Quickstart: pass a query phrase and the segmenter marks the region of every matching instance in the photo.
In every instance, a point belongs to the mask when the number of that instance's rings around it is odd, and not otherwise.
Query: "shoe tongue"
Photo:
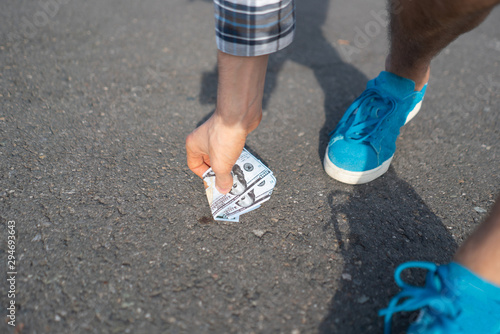
[[[415,88],[415,84],[412,80],[404,78],[390,72],[382,71],[379,76],[374,79],[374,86],[383,91],[391,95],[399,98],[403,98],[414,92]]]

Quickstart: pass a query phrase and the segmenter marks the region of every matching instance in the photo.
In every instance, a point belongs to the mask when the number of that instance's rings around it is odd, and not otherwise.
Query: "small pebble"
[[[474,210],[479,213],[485,213],[488,211],[480,207],[474,207]]]
[[[347,273],[343,273],[342,276],[343,279],[346,280],[350,281],[352,280],[352,276],[351,275]]]
[[[357,299],[357,302],[360,304],[366,303],[369,299],[370,298],[364,295],[363,295]]]
[[[251,232],[255,233],[253,234],[260,238],[266,233],[266,231],[260,230],[254,230]]]

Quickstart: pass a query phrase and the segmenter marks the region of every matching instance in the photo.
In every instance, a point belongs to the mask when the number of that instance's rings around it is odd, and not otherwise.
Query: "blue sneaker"
[[[482,279],[458,263],[453,262],[447,265],[437,266],[433,263],[423,262],[408,262],[399,266],[395,273],[395,281],[403,290],[391,300],[388,307],[380,311],[378,315],[385,316],[385,334],[390,334],[391,318],[395,312],[421,310],[419,317],[408,329],[408,334],[500,334],[500,288]],[[400,277],[401,272],[408,268],[421,268],[429,270],[426,277],[426,283],[424,287],[417,287],[406,284]]]
[[[378,77],[368,82],[366,89],[353,103],[346,112],[332,133],[326,152],[324,162],[325,171],[333,178],[339,181],[350,184],[360,184],[369,182],[382,175],[388,170],[396,148],[396,142],[401,127],[413,118],[419,112],[427,85],[420,92],[414,91],[415,83],[411,80],[383,71]]]

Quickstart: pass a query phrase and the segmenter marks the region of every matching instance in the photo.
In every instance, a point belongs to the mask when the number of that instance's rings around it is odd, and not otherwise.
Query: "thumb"
[[[216,183],[216,187],[220,194],[226,194],[232,189],[233,183],[233,177],[231,173],[227,173],[216,173],[216,177],[215,179]]]

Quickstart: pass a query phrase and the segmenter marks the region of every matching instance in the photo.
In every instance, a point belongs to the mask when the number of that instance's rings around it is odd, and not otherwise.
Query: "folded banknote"
[[[233,181],[233,188],[226,194],[222,194],[218,192],[215,186],[215,174],[211,168],[204,173],[203,178],[207,197],[214,219],[218,220],[235,222],[239,221],[239,216],[254,210],[258,208],[263,203],[269,199],[276,184],[276,180],[271,170],[244,148],[242,153],[233,167],[232,171]]]

